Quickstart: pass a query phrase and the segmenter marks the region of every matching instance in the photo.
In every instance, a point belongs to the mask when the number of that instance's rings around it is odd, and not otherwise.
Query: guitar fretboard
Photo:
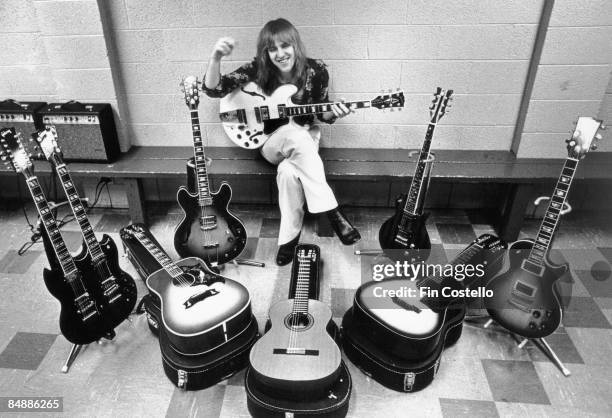
[[[567,158],[550,200],[534,244],[530,252],[528,260],[540,266],[543,266],[551,244],[555,230],[559,220],[560,214],[564,206],[578,163],[578,159]]]
[[[92,263],[98,263],[105,260],[105,256],[95,235],[92,227],[88,219],[86,211],[82,203],[66,165],[56,156],[55,164],[57,172],[74,215],[79,225],[87,247],[92,259]]]
[[[303,251],[303,253],[298,255],[298,265],[296,285],[293,306],[293,314],[308,314],[309,298],[309,291],[310,271],[311,263],[313,262],[312,258]]]
[[[476,243],[472,243],[472,244],[462,251],[450,264],[454,266],[457,265],[465,264],[471,261],[479,252],[483,250],[482,246]],[[428,287],[441,286],[444,280],[448,279],[444,275],[436,276],[428,277],[418,282],[418,287]],[[475,275],[467,275],[463,282],[463,286],[467,287],[478,277]]]
[[[195,168],[199,199],[199,206],[210,206],[212,203],[212,198],[210,190],[204,148],[201,135],[198,112],[197,110],[191,110],[191,119],[194,148]]]
[[[427,163],[430,156],[430,149],[434,131],[436,126],[435,122],[428,125],[425,139],[423,144],[415,170],[409,191],[404,207],[404,212],[408,214],[418,215],[417,211],[420,211],[419,203],[421,199],[421,195],[423,188],[424,175]]]
[[[168,273],[171,277],[176,278],[181,276],[183,272],[169,257],[165,251],[164,251],[158,246],[142,232],[132,231],[134,236],[145,248],[160,264]]]
[[[33,176],[26,180],[28,187],[34,201],[42,222],[46,231],[66,279],[70,281],[72,277],[77,271],[77,269],[60,232],[55,219],[52,214],[37,177]]]
[[[289,117],[323,113],[332,111],[332,105],[337,103],[321,103],[317,104],[300,105],[290,106],[280,105],[278,110],[281,117]],[[371,107],[371,101],[357,101],[353,102],[345,102],[342,104],[349,106],[354,109],[369,108]]]

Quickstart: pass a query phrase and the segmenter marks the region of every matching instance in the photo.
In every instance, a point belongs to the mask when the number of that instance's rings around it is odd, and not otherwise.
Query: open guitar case
[[[323,417],[328,418],[345,417],[348,411],[352,385],[351,377],[345,363],[341,361],[341,370],[338,379],[327,391],[324,396],[311,399],[287,399],[287,397],[280,396],[258,382],[250,367],[246,370],[245,379],[245,388],[247,395],[247,403],[248,409],[252,416],[258,418],[277,417],[281,418],[290,417],[298,418],[303,417]],[[322,261],[318,261],[316,269],[310,269],[309,290],[309,299],[319,299],[320,267]],[[296,291],[298,265],[294,254],[289,294],[289,299],[293,299]],[[340,337],[340,331],[333,320],[327,325],[327,332],[339,345]],[[299,244],[296,248],[296,255],[299,248],[315,249],[317,255],[317,259],[321,260],[319,247],[311,244]],[[266,333],[270,328],[270,320],[266,324]]]
[[[465,299],[456,299],[447,309],[446,323],[448,324],[439,338],[439,342],[431,352],[425,354],[420,358],[415,358],[415,348],[407,342],[403,345],[391,346],[384,336],[385,331],[380,323],[373,321],[371,315],[364,311],[365,307],[358,301],[358,296],[363,285],[356,291],[353,306],[347,310],[343,318],[341,328],[343,349],[347,357],[365,374],[384,386],[395,391],[410,393],[424,389],[433,381],[439,369],[443,351],[457,342],[461,336],[463,327],[463,320],[467,311],[467,305]],[[497,254],[495,260],[487,259],[486,277],[490,277],[501,268],[501,254]],[[483,261],[476,256],[469,262],[475,264]],[[452,276],[445,284],[455,288]],[[380,286],[385,286],[382,280]]]
[[[204,354],[196,355],[185,355],[177,353],[170,343],[161,321],[160,300],[155,294],[150,292],[141,299],[136,312],[146,314],[148,325],[152,333],[158,337],[164,370],[169,380],[180,389],[189,390],[199,390],[212,386],[233,375],[248,366],[248,356],[251,348],[259,337],[258,324],[253,315],[249,326],[239,335],[217,348]],[[135,267],[143,281],[152,273],[162,268],[160,264],[138,240],[125,233],[122,228],[120,234],[127,257]],[[144,229],[145,235],[160,248],[164,249],[146,227],[142,224],[136,224]]]

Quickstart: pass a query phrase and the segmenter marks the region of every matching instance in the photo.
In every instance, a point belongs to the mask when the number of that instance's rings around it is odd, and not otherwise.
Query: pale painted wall
[[[240,0],[2,0],[0,6],[0,98],[54,101],[72,100],[113,102],[124,149],[129,145],[191,145],[189,117],[177,84],[183,75],[203,74],[212,43],[221,35],[231,35],[239,41],[235,52],[222,68],[228,71],[253,57],[258,29],[269,19],[284,16],[297,25],[311,56],[324,59],[330,67],[332,98],[372,98],[382,89],[401,87],[407,95],[406,111],[393,113],[362,111],[324,129],[323,147],[420,147],[428,120],[427,106],[435,86],[456,89],[454,110],[442,120],[434,140],[434,148],[506,150],[510,148],[543,1],[466,0],[458,1],[428,0],[341,0],[304,2],[281,0],[266,1]],[[563,143],[574,117],[583,112],[612,120],[609,80],[612,67],[612,2],[604,0],[556,0],[519,148],[519,156],[547,157],[564,155]],[[216,118],[218,101],[203,97],[200,109],[208,145],[230,146]]]

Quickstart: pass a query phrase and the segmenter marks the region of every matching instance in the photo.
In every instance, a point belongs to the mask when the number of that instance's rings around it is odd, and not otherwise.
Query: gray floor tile
[[[550,402],[543,385],[532,363],[524,361],[502,360],[485,360],[481,361],[495,401],[529,403],[540,404],[550,404]]]
[[[439,400],[443,416],[450,418],[460,417],[471,418],[479,418],[500,417],[496,407],[495,402],[490,401],[455,399],[441,398]]]
[[[11,340],[6,348],[0,355],[0,368],[17,369],[36,370],[42,361],[57,337],[57,334],[46,334],[36,333],[18,332]]]

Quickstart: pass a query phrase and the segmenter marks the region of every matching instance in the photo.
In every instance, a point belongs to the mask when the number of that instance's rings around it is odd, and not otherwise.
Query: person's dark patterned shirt
[[[326,66],[322,60],[307,58],[306,79],[303,88],[292,97],[293,104],[308,104],[325,103],[329,102],[328,93],[329,75]],[[221,76],[219,84],[213,89],[208,88],[202,82],[202,90],[210,97],[221,98],[241,86],[256,79],[257,69],[256,59],[251,62],[243,65],[232,72]],[[314,123],[314,115],[303,115],[305,116],[294,117],[294,121],[301,125]],[[318,119],[325,123],[333,123],[336,117],[324,121],[319,113]]]

